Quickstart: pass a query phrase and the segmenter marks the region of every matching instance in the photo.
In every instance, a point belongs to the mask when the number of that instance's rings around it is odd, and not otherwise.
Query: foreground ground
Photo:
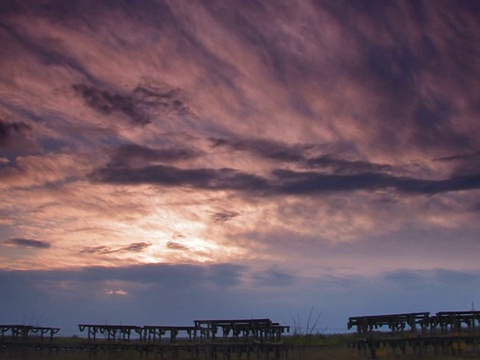
[[[445,347],[437,350],[437,355],[432,347],[414,351],[413,347],[407,347],[405,353],[398,349],[393,349],[388,346],[382,346],[376,350],[375,358],[367,348],[360,351],[352,345],[357,340],[354,334],[339,334],[337,335],[324,335],[294,336],[284,338],[284,342],[289,344],[287,353],[283,351],[276,354],[272,351],[268,353],[241,353],[235,352],[227,353],[219,351],[216,356],[206,352],[197,354],[183,350],[176,352],[169,350],[162,354],[153,352],[147,353],[128,348],[120,349],[114,347],[106,349],[100,348],[95,351],[87,350],[53,350],[33,348],[26,350],[22,348],[13,349],[7,347],[5,343],[0,342],[0,360],[6,359],[19,360],[37,359],[80,360],[94,359],[99,360],[109,359],[128,360],[146,359],[179,360],[303,360],[345,360],[354,359],[358,360],[365,359],[420,359],[480,359],[480,347],[463,344],[459,346]],[[59,338],[54,341],[60,344],[78,344],[86,341],[85,339],[75,338]],[[96,344],[107,343],[100,340]]]
[[[27,352],[0,352],[0,359],[24,360],[33,359],[84,360],[91,359],[102,360],[113,359],[126,360],[149,359],[162,359],[162,357],[151,354],[147,356],[142,355],[135,351],[117,352],[106,353],[102,352],[95,354],[90,354],[86,352],[64,353],[59,353],[43,351],[31,351]],[[309,349],[298,349],[290,352],[287,359],[294,360],[354,360],[367,359],[372,357],[359,354],[357,350],[349,348],[311,348]],[[457,359],[480,359],[480,353],[468,353],[453,355],[436,355],[432,354],[414,355],[407,355],[388,353],[381,353],[376,358],[388,360],[393,359]],[[192,359],[191,354],[180,354],[177,360],[188,360]],[[230,358],[230,360],[248,359],[246,355],[239,357],[234,354]],[[220,354],[216,360],[226,360],[227,358]],[[173,356],[165,355],[162,360],[170,360]],[[259,360],[266,360],[266,356],[260,356]],[[271,353],[268,359],[274,360],[274,356]],[[251,356],[250,360],[257,360],[255,356]],[[204,357],[200,357],[199,360],[208,360]]]

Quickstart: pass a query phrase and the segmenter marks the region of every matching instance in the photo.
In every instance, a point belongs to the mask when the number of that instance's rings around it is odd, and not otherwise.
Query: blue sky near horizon
[[[349,315],[468,309],[480,302],[480,239],[480,7],[476,1],[161,1],[6,1],[0,4],[0,293],[0,323],[33,323],[61,327],[70,335],[81,322],[188,325],[198,318],[263,317],[291,326],[294,318],[306,319],[312,307],[320,315],[319,330],[329,332],[345,331]]]

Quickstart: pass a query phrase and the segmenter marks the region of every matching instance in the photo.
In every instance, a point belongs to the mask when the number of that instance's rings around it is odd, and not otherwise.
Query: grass
[[[293,348],[288,353],[288,360],[361,360],[370,358],[355,348],[346,346],[356,340],[356,334],[334,334],[330,335],[318,334],[296,335],[284,337],[284,342],[292,344]],[[115,351],[111,350],[106,351],[102,350],[95,353],[78,350],[73,351],[39,350],[2,350],[0,341],[0,359],[22,360],[37,359],[78,360],[108,360],[112,359],[119,360],[158,359],[169,360],[174,359],[171,353],[167,353],[162,357],[158,354],[151,353],[147,355],[134,350]],[[447,354],[434,355],[432,349],[420,355],[414,354],[410,348],[404,356],[399,350],[395,351],[388,347],[381,347],[377,352],[377,359],[413,359],[417,360],[450,359],[480,359],[480,351],[473,352],[473,348],[463,347],[463,354],[452,355]],[[256,355],[252,353],[249,359],[245,353],[241,355],[233,353],[229,358],[220,352],[216,360],[275,360],[274,354],[270,353],[268,358],[262,353],[258,359]],[[64,344],[78,344],[86,340],[77,338],[57,338],[54,342]],[[182,351],[175,360],[194,360],[192,354]],[[202,353],[197,360],[209,360]],[[286,360],[283,356],[280,360]]]
[[[100,360],[109,360],[113,359],[120,360],[161,359],[161,357],[151,354],[147,357],[135,351],[128,351],[120,353],[116,352],[108,353],[104,352],[100,352],[95,355],[85,352],[63,353],[30,351],[28,352],[19,352],[12,354],[0,352],[0,359],[23,360],[43,359],[72,360],[89,360],[93,359]],[[360,360],[367,359],[355,349],[347,348],[326,347],[324,348],[313,347],[301,352],[298,349],[289,353],[288,360]],[[449,356],[445,356],[430,354],[425,354],[420,356],[393,354],[395,353],[380,353],[377,359],[391,360],[408,359],[422,360],[445,359],[480,359],[480,354],[467,353],[463,355]],[[180,354],[178,360],[192,360],[190,354]],[[247,360],[247,356],[243,355],[240,359],[233,353],[231,360]],[[174,359],[169,355],[165,355],[163,360],[169,360]],[[224,355],[219,355],[217,360],[224,360]],[[274,356],[270,354],[269,359],[274,360]],[[250,360],[257,360],[253,354]],[[205,360],[205,357],[201,356],[198,360]],[[267,359],[261,355],[259,360]]]

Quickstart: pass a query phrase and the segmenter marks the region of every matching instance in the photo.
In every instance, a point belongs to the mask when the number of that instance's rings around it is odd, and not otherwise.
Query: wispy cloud
[[[5,147],[16,137],[22,137],[32,129],[25,123],[21,122],[14,122],[10,123],[0,119],[0,147]]]
[[[51,247],[50,243],[44,241],[31,239],[17,238],[13,238],[5,241],[2,243],[8,246],[12,246],[28,248],[43,249],[47,249]]]
[[[188,247],[178,242],[173,241],[169,241],[167,244],[167,248],[171,250],[180,251],[188,251],[189,249]]]
[[[326,192],[339,192],[363,190],[372,191],[391,188],[403,193],[414,194],[432,194],[455,191],[478,189],[480,185],[480,174],[475,174],[463,176],[454,176],[448,179],[434,180],[392,176],[387,174],[370,172],[361,172],[357,174],[347,175],[328,174],[310,171],[296,171],[280,169],[274,170],[270,178],[226,168],[222,169],[208,169],[202,168],[184,169],[171,166],[157,165],[132,169],[126,166],[110,165],[92,174],[92,180],[109,183],[120,184],[153,184],[165,186],[188,186],[194,188],[213,190],[231,190],[251,192],[256,192],[264,195],[301,194],[312,194]],[[364,168],[365,166],[354,164],[355,168]]]
[[[186,116],[191,115],[188,105],[186,103],[186,97],[179,89],[171,88],[164,84],[152,85],[139,85],[129,93],[122,94],[114,93],[91,86],[83,84],[74,84],[72,87],[76,94],[84,99],[86,105],[90,107],[102,115],[116,115],[121,114],[127,117],[132,124],[143,126],[152,122],[151,118],[158,117],[158,115],[166,115],[175,114],[179,116]]]
[[[131,252],[134,253],[141,252],[148,248],[152,244],[146,243],[141,242],[139,243],[132,243],[128,245],[124,246],[103,246],[87,247],[81,250],[80,253],[85,254],[104,254],[123,253],[127,253]]]
[[[228,221],[240,215],[240,213],[233,211],[223,210],[225,211],[216,212],[212,214],[212,215],[214,222],[221,223],[227,222]]]
[[[192,149],[186,148],[164,148],[154,149],[149,147],[136,144],[126,144],[121,146],[117,149],[112,157],[112,162],[118,164],[134,162],[142,164],[142,162],[161,163],[177,162],[178,161],[191,159],[199,156],[199,153]]]

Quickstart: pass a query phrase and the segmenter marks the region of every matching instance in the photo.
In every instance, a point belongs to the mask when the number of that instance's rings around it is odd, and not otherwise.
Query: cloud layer
[[[476,274],[480,249],[480,7],[473,1],[197,1],[148,0],[132,3],[87,0],[73,4],[56,1],[3,1],[0,6],[0,267],[8,285],[10,276],[42,269],[44,278],[60,276],[66,293],[77,294],[67,279],[94,273],[101,278],[90,294],[119,295],[125,302],[135,291],[146,291],[148,287],[136,274],[160,269],[175,278],[186,273],[185,283],[200,282],[194,296],[203,312],[209,287],[214,286],[219,299],[228,300],[236,288],[260,294],[263,288],[288,289],[299,282],[300,303],[310,309],[325,294],[312,288],[337,289],[328,297],[333,305],[347,291],[346,284],[356,289],[342,305],[363,294],[366,303],[379,295],[394,301],[380,290],[369,298],[360,288],[402,282],[416,288],[449,274]],[[12,288],[4,306],[27,294]],[[433,303],[441,288],[430,285],[426,296]],[[413,308],[399,292],[398,311]],[[277,305],[279,314],[295,308],[293,303]],[[462,301],[446,300],[443,306],[461,306]],[[254,308],[267,309],[255,299],[248,302]],[[115,274],[116,280],[107,284],[106,271]]]
[[[300,325],[305,327],[309,310],[313,307],[320,317],[318,330],[322,332],[336,332],[347,331],[347,317],[362,314],[395,313],[405,311],[406,306],[411,311],[430,311],[454,310],[472,305],[466,300],[475,295],[474,290],[479,285],[478,272],[460,272],[436,269],[427,271],[399,270],[375,277],[353,276],[346,277],[328,276],[317,279],[309,279],[288,275],[274,268],[260,270],[238,265],[225,263],[213,265],[175,265],[171,264],[132,266],[121,268],[89,267],[75,270],[31,271],[0,271],[0,285],[8,296],[1,296],[0,305],[5,312],[3,322],[16,323],[22,320],[44,326],[61,326],[61,336],[79,334],[77,323],[96,323],[146,325],[189,325],[198,318],[242,318],[267,316],[286,325],[292,325],[292,319],[300,320]],[[292,296],[285,296],[286,287]]]

